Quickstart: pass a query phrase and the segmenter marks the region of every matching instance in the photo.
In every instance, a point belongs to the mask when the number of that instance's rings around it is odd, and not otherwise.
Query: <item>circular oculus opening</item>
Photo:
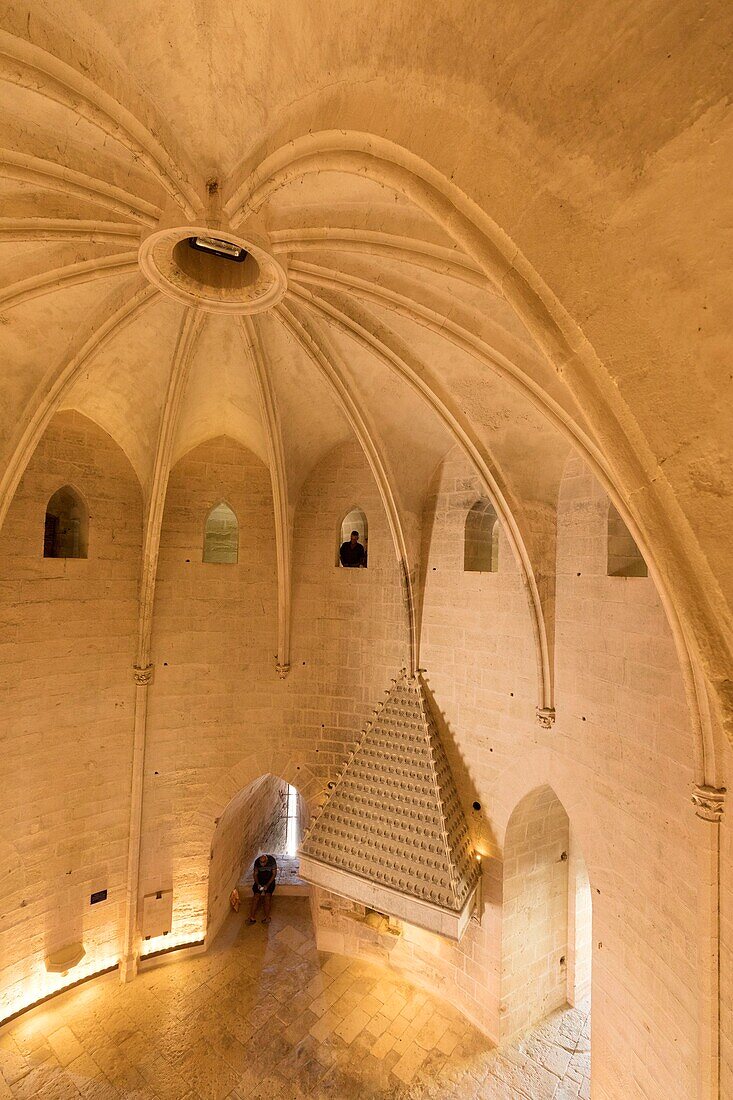
[[[239,291],[249,289],[255,285],[260,277],[260,268],[252,254],[242,247],[234,246],[236,253],[230,255],[220,250],[214,250],[216,245],[229,244],[216,238],[189,237],[179,241],[173,248],[172,257],[174,264],[190,279],[214,293],[225,291]],[[211,249],[205,250],[198,242],[209,240],[213,243]]]
[[[142,243],[138,257],[141,270],[148,280],[166,295],[184,303],[211,312],[238,314],[258,313],[270,308],[280,300],[287,286],[286,271],[272,253],[267,242],[261,239],[246,240],[231,234],[198,227],[182,227],[150,234]]]

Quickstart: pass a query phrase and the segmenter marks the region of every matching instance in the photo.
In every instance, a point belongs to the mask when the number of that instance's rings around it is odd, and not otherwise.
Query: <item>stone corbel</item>
[[[695,808],[696,815],[703,820],[713,823],[720,823],[724,810],[724,799],[726,792],[726,787],[718,788],[703,784],[695,784],[691,800]]]
[[[145,666],[133,666],[133,675],[136,686],[146,686],[152,683],[154,666],[152,663]]]
[[[277,674],[280,679],[284,679],[288,676],[291,666],[289,663],[276,663],[275,668]]]
[[[554,725],[555,719],[555,708],[551,707],[536,707],[537,722],[542,728],[549,729]]]

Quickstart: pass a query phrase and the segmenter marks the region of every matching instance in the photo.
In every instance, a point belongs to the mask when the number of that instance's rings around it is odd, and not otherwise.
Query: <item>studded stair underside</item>
[[[346,766],[329,799],[312,826],[301,847],[301,875],[309,881],[384,912],[458,940],[470,916],[480,872],[454,780],[424,685],[419,676],[410,679],[405,673],[397,680]]]

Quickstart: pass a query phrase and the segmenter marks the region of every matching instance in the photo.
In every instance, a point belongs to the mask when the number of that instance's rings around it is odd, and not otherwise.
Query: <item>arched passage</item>
[[[256,778],[234,796],[216,822],[211,845],[206,936],[207,946],[213,942],[230,908],[229,899],[232,889],[247,875],[256,856],[264,851],[273,854],[281,865],[294,856],[300,836],[307,823],[309,809],[304,799],[294,786],[272,773],[267,773]],[[248,903],[249,899],[242,890],[242,904]],[[282,875],[277,879],[282,884]]]
[[[507,827],[504,846],[501,989],[501,1038],[505,1038],[534,1025],[565,1004],[580,1004],[590,995],[592,899],[587,871],[564,807],[550,785],[543,785],[526,794],[512,811]]]
[[[44,528],[43,556],[47,558],[88,558],[88,537],[89,515],[88,507],[81,494],[70,485],[64,485],[51,496],[46,506]]]

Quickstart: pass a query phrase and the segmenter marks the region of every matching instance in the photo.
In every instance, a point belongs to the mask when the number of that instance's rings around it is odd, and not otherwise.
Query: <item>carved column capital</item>
[[[724,800],[726,792],[724,787],[718,788],[707,785],[695,784],[691,800],[695,808],[696,816],[704,820],[714,823],[720,823],[724,810]]]
[[[554,725],[555,719],[555,709],[548,707],[537,707],[536,710],[537,720],[539,725],[544,728],[549,729]]]
[[[280,679],[285,679],[289,672],[291,667],[289,663],[283,664],[277,662],[275,669],[277,674]]]
[[[133,668],[133,675],[136,686],[144,686],[148,685],[152,682],[154,665],[150,664],[144,667],[135,665]]]

